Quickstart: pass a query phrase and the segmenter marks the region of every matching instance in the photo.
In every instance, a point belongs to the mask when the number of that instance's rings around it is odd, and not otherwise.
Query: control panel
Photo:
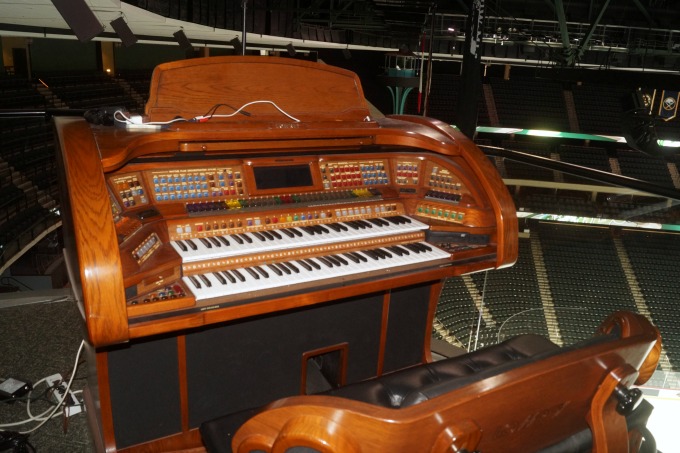
[[[150,185],[153,199],[157,202],[166,202],[208,200],[226,197],[241,196],[245,194],[241,166],[228,167],[213,167],[177,169],[161,171],[152,171],[149,176],[151,184]]]
[[[469,192],[453,167],[416,155],[406,155],[386,158],[374,158],[348,159],[318,156],[307,160],[299,158],[291,163],[282,163],[268,159],[256,159],[244,161],[213,162],[202,167],[193,163],[183,167],[179,164],[167,169],[144,169],[111,175],[108,182],[112,197],[112,206],[115,218],[132,209],[181,203],[187,215],[194,217],[211,215],[243,209],[251,211],[277,209],[289,204],[304,206],[352,201],[358,198],[363,200],[380,199],[382,191],[391,186],[403,194],[418,194],[435,204],[419,206],[419,214],[459,222],[465,214],[463,209],[442,205],[458,205]],[[309,214],[301,210],[290,215],[303,218]]]
[[[387,185],[390,181],[387,164],[384,159],[369,160],[354,160],[325,162],[321,163],[320,168],[324,189],[332,189],[352,187],[373,187],[383,185]]]

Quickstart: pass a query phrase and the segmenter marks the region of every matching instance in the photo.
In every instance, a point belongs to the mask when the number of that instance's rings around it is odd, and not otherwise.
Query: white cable
[[[60,415],[56,413],[62,405],[65,399],[67,398],[78,367],[78,362],[86,341],[82,340],[75,359],[74,366],[71,373],[70,378],[63,394],[59,398],[57,402],[53,407],[38,415],[34,416],[30,413],[30,396],[32,391],[28,393],[27,406],[27,411],[29,415],[29,419],[23,421],[0,425],[1,428],[16,426],[38,421],[41,423],[30,429],[25,431],[19,432],[19,434],[28,434],[38,429],[49,420]],[[46,380],[46,377],[36,382],[36,386]]]
[[[20,432],[20,434],[28,434],[38,429],[47,421],[52,417],[61,406],[64,400],[68,397],[71,386],[76,373],[80,356],[86,341],[82,340],[75,359],[74,366],[72,370],[70,378],[63,393],[59,399],[55,407],[53,408],[51,413],[40,423],[34,427],[26,431]]]
[[[145,123],[141,121],[141,115],[137,117],[140,118],[139,122],[136,122],[134,118],[126,115],[122,110],[116,110],[114,113],[114,120],[122,122],[128,125],[141,125],[158,126],[167,125],[172,123],[181,121],[184,122],[189,121],[184,118],[179,117],[165,122],[149,122]],[[116,116],[119,116],[123,118],[122,120]]]
[[[181,122],[194,121],[199,122],[206,121],[212,118],[229,118],[238,115],[244,109],[249,106],[256,104],[270,104],[281,113],[290,119],[296,122],[300,122],[300,120],[285,111],[274,102],[269,100],[257,100],[246,103],[230,114],[214,114],[197,116],[189,120],[180,117],[164,122],[141,122],[141,117],[135,118],[128,116],[121,110],[116,110],[113,116],[115,121],[119,121],[131,126],[161,126],[171,124],[175,122]]]
[[[300,122],[299,119],[291,115],[278,106],[275,102],[268,100],[259,100],[255,101],[249,102],[243,105],[231,114],[216,114],[204,116],[195,117],[193,119],[198,121],[215,117],[220,118],[227,118],[232,117],[238,114],[245,108],[251,105],[258,104],[269,104],[273,106],[281,113],[292,120],[296,122]]]

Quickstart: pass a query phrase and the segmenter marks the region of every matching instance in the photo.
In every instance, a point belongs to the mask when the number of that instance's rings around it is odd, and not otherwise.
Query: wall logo
[[[669,121],[676,117],[678,106],[680,92],[676,90],[663,90],[662,92],[661,101],[658,114],[659,118],[665,121]]]
[[[676,99],[671,97],[668,97],[663,100],[663,106],[662,106],[664,110],[674,110],[677,108],[677,104]]]

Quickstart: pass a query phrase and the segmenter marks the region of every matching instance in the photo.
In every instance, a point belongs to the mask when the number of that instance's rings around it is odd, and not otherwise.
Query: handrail
[[[652,183],[627,176],[619,175],[566,162],[556,161],[552,159],[527,153],[504,148],[485,145],[476,145],[487,155],[502,157],[522,163],[537,166],[543,168],[562,172],[581,177],[614,185],[633,189],[678,201],[680,201],[680,190],[662,186]]]

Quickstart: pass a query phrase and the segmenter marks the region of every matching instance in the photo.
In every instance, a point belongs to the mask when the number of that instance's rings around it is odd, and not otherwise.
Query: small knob
[[[622,385],[617,385],[614,392],[618,400],[617,412],[623,415],[628,415],[634,411],[640,403],[642,399],[642,391],[638,388],[629,389]]]

